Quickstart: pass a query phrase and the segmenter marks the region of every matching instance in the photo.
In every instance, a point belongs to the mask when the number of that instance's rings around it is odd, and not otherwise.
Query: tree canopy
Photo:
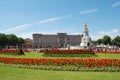
[[[112,41],[113,45],[116,45],[120,47],[120,36],[116,36]]]
[[[20,37],[18,37],[14,34],[6,34],[0,33],[0,49],[4,48],[6,46],[15,46],[19,44],[23,45],[22,44],[26,41],[22,38]]]
[[[106,44],[111,44],[111,37],[106,35],[103,37],[103,44],[108,45]]]
[[[102,44],[100,43],[107,45],[107,44],[119,46],[120,48],[120,36],[116,36],[115,38],[111,39],[111,37],[107,35],[103,36],[103,38],[101,38],[96,41],[93,42],[97,42],[94,44]]]

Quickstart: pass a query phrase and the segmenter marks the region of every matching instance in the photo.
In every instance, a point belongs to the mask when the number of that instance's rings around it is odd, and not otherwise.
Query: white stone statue
[[[84,28],[83,37],[82,35],[80,46],[85,47],[83,48],[88,48],[91,44],[91,37],[90,39],[89,35],[88,31],[89,33],[87,26],[86,22],[85,24],[84,22]]]

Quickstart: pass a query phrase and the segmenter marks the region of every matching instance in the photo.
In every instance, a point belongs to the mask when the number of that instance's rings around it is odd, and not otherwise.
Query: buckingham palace
[[[69,35],[66,33],[59,33],[55,34],[33,34],[33,47],[36,48],[48,48],[48,47],[52,48],[56,48],[67,47],[68,44],[73,45],[79,45],[80,44],[82,35],[78,34],[79,35]]]

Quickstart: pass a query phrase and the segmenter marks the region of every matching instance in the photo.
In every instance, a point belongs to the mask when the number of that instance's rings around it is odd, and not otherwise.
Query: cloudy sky
[[[64,32],[68,34],[82,34],[83,32],[83,25],[86,21],[89,30],[89,34],[92,38],[92,40],[95,40],[104,36],[104,35],[108,35],[112,37],[113,38],[118,35],[120,35],[120,0],[0,0],[0,33],[11,34],[15,34],[18,36],[25,38],[32,38],[32,34],[35,33],[51,34],[55,34],[59,32]]]

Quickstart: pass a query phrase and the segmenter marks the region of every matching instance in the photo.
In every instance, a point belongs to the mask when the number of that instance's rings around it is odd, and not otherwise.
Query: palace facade
[[[80,45],[82,35],[67,35],[67,33],[59,33],[55,34],[33,34],[33,47],[36,48],[49,48],[47,47],[54,48],[67,47],[68,44],[75,46],[73,45]]]

